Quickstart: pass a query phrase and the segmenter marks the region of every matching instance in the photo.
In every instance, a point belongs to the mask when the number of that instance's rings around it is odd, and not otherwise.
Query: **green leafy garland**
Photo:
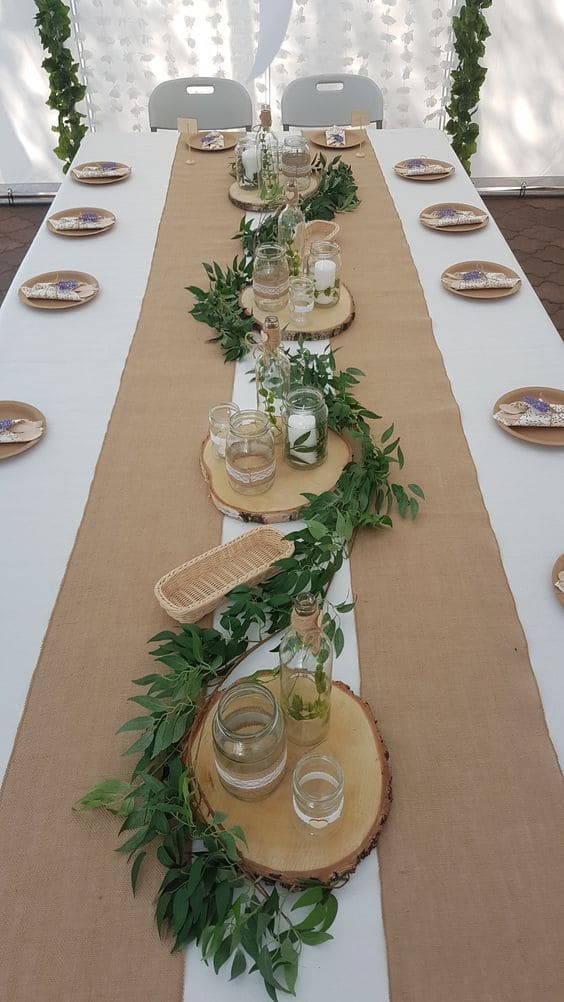
[[[239,849],[245,844],[244,832],[237,826],[227,827],[224,813],[210,813],[184,759],[186,736],[205,702],[247,656],[287,626],[296,595],[307,590],[325,601],[331,581],[351,551],[360,528],[392,527],[391,509],[415,519],[424,491],[415,483],[406,488],[390,479],[393,469],[403,469],[404,457],[392,423],[375,441],[370,423],[381,418],[358,402],[354,391],[364,373],[353,367],[338,371],[332,349],[314,355],[301,341],[291,359],[294,381],[321,389],[327,402],[329,427],[338,432],[346,432],[355,445],[356,458],[347,465],[332,493],[304,494],[303,526],[288,534],[294,545],[293,556],[278,560],[279,573],[260,585],[235,587],[227,597],[218,630],[185,623],[178,632],[167,629],[151,639],[158,646],[150,652],[160,669],[133,682],[147,691],[129,699],[145,712],[127,721],[118,733],[139,734],[124,754],[138,757],[129,782],[108,779],[91,789],[80,801],[81,810],[103,808],[118,816],[125,839],[119,848],[131,863],[131,881],[134,894],[150,847],[165,871],[156,900],[156,921],[160,935],[172,934],[174,951],[194,941],[216,973],[229,962],[231,979],[258,970],[268,996],[276,1002],[279,993],[294,995],[302,946],[321,944],[333,938],[329,931],[339,908],[331,887],[310,881],[299,897],[246,873]],[[216,327],[226,357],[237,348],[239,358],[243,345],[223,343],[223,323],[238,317],[236,285],[248,283],[246,265],[236,261],[224,274],[217,265],[205,264],[211,290],[196,299],[204,321]],[[351,611],[353,603],[342,602],[325,616],[326,629],[338,657],[345,646],[338,615]]]
[[[219,342],[226,362],[241,359],[247,352],[245,337],[256,325],[254,318],[246,313],[239,303],[239,293],[252,281],[252,256],[258,243],[272,242],[276,237],[279,210],[267,215],[256,228],[242,216],[239,230],[233,239],[242,239],[244,254],[241,258],[235,256],[231,265],[223,269],[216,262],[202,264],[209,280],[209,286],[206,290],[195,286],[186,287],[197,301],[191,311],[194,318],[216,329],[217,335],[210,340]],[[360,204],[351,168],[338,155],[328,163],[324,155],[320,154],[315,158],[312,167],[319,175],[319,188],[302,204],[306,221],[317,219],[331,220],[339,212],[352,211]]]
[[[41,64],[49,76],[50,90],[47,106],[58,112],[58,125],[52,127],[52,131],[58,133],[58,143],[54,150],[57,157],[64,161],[63,172],[67,172],[83,138],[88,128],[80,122],[85,116],[76,110],[76,104],[85,98],[86,87],[80,83],[77,73],[78,65],[73,59],[70,51],[64,43],[70,37],[71,27],[68,6],[60,0],[36,0],[35,4],[38,12],[35,17],[35,23],[38,29],[42,46],[49,54]]]
[[[492,6],[492,0],[466,0],[458,14],[453,17],[454,47],[458,57],[458,66],[452,71],[450,101],[445,110],[449,117],[445,129],[452,137],[452,146],[468,174],[471,174],[470,158],[476,152],[479,127],[472,119],[476,112],[481,88],[487,72],[486,68],[480,64],[479,59],[485,55],[485,41],[490,34],[486,19],[481,11]]]

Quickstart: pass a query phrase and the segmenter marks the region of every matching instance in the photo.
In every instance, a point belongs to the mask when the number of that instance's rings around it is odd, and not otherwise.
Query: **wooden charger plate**
[[[497,426],[505,432],[520,440],[544,446],[564,447],[564,427],[536,427],[526,426],[522,427],[514,426],[508,426],[496,421]],[[511,390],[499,398],[493,406],[493,415],[497,412],[501,405],[521,400],[525,396],[539,397],[549,403],[564,404],[564,391],[553,388],[534,386],[529,386]]]
[[[187,140],[187,144],[193,149],[208,153],[220,153],[226,150],[234,148],[238,141],[240,140],[243,133],[239,132],[230,132],[218,130],[201,130],[197,132],[190,133]],[[202,145],[202,139],[212,131],[220,131],[224,138],[224,146],[220,149],[211,149]]]
[[[312,748],[288,744],[288,759],[284,777],[280,785],[265,799],[254,803],[239,800],[227,792],[220,783],[215,767],[211,729],[218,701],[223,693],[216,693],[204,707],[191,729],[185,751],[185,759],[198,784],[201,794],[199,811],[206,820],[215,810],[227,813],[226,826],[241,825],[248,843],[238,845],[246,871],[278,881],[287,886],[295,887],[312,878],[326,883],[336,878],[350,875],[359,863],[374,847],[389,812],[391,800],[391,773],[386,749],[370,707],[341,682],[333,682],[330,731],[326,740]],[[337,823],[320,837],[313,838],[302,829],[294,818],[291,789],[293,769],[300,758],[311,751],[336,757],[345,775],[343,814]],[[279,697],[279,679],[266,671],[259,681]]]
[[[29,299],[23,294],[20,287],[18,294],[20,301],[33,308],[52,310],[61,310],[81,306],[92,301],[99,291],[98,281],[91,274],[75,271],[57,271],[36,275],[21,284],[28,286],[32,286],[37,283],[53,283],[74,280],[93,285],[96,289],[88,298],[81,300],[63,300]]]
[[[556,587],[555,583],[558,579],[558,575],[562,572],[564,572],[564,553],[557,560],[554,565],[551,578],[554,592],[559,601],[564,605],[564,593]]]
[[[307,137],[316,146],[328,149],[337,154],[343,150],[357,147],[366,139],[366,135],[363,130],[345,128],[345,146],[341,147],[331,146],[328,144],[324,130],[317,130],[307,133]]]
[[[48,218],[47,223],[49,230],[59,236],[81,237],[98,235],[108,231],[116,223],[116,218],[114,214],[107,210],[93,207],[77,207],[77,208],[62,210],[53,214]],[[109,221],[109,225],[99,229],[91,229],[59,230],[50,224],[52,219],[58,220],[66,216],[83,214],[84,213],[95,213],[102,219]]]
[[[283,341],[296,341],[301,335],[306,340],[322,340],[334,337],[344,332],[353,322],[355,315],[355,306],[353,298],[347,286],[341,282],[340,287],[340,298],[338,303],[331,307],[315,307],[306,317],[304,324],[296,327],[288,306],[278,312]],[[255,317],[259,325],[263,325],[267,314],[261,311],[255,306],[252,286],[247,286],[240,295],[240,303],[244,310]]]
[[[201,472],[208,485],[212,502],[221,513],[248,523],[272,524],[296,520],[307,502],[302,492],[318,494],[334,488],[344,468],[351,459],[351,451],[347,442],[339,435],[329,429],[327,444],[327,460],[318,467],[299,469],[292,467],[284,460],[282,442],[276,445],[276,477],[270,489],[263,494],[255,495],[241,494],[233,490],[228,479],[224,460],[218,457],[209,437],[203,442],[200,455]]]
[[[416,157],[418,158],[408,158],[395,164],[393,169],[399,176],[408,181],[435,181],[445,179],[453,174],[455,170],[454,165],[435,158]],[[423,164],[433,163],[445,168],[444,172],[433,174],[423,174],[407,176],[403,175],[398,169],[407,166],[408,162],[414,159],[421,160]]]
[[[511,269],[496,262],[471,260],[450,265],[441,275],[441,282],[448,292],[470,299],[498,299],[507,297],[516,293],[521,287],[521,280],[519,275]],[[445,280],[446,272],[468,272],[474,270],[499,272],[511,278],[519,279],[518,284],[510,288],[503,288],[455,290],[449,287]]]
[[[46,420],[41,411],[29,404],[17,401],[0,401],[0,420],[4,420],[10,418],[21,419],[33,421],[41,421],[43,425],[43,432],[40,437],[31,441],[18,443],[17,442],[0,444],[0,460],[9,458],[13,456],[18,455],[30,449],[41,441],[45,434],[47,425]]]
[[[421,223],[428,228],[441,233],[460,233],[471,232],[485,227],[489,221],[489,215],[483,222],[477,218],[476,223],[471,223],[452,226],[439,226],[432,223],[423,218],[424,213],[430,213],[439,210],[449,208],[459,211],[471,211],[476,214],[483,214],[482,210],[475,206],[463,203],[450,202],[448,203],[439,203],[431,205],[423,209],[419,216]]]
[[[83,178],[79,177],[75,174],[75,168],[71,168],[71,175],[78,183],[94,185],[102,185],[120,182],[125,180],[131,176],[131,167],[122,163],[114,162],[118,168],[126,168],[127,174],[118,176]],[[76,169],[81,169],[98,165],[103,161],[95,161],[93,162],[87,162],[79,164]]]

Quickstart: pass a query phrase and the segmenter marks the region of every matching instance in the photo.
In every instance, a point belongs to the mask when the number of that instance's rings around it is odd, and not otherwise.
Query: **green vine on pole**
[[[452,71],[450,101],[446,108],[448,119],[445,130],[452,136],[452,147],[469,175],[471,171],[470,164],[471,156],[476,152],[479,127],[472,119],[476,112],[479,100],[480,90],[488,70],[478,61],[485,55],[485,41],[491,34],[482,10],[492,5],[492,0],[465,0],[458,14],[453,17],[454,48],[458,57],[458,66]]]
[[[36,0],[35,4],[38,12],[35,17],[35,23],[38,29],[42,46],[48,54],[42,64],[49,77],[50,91],[47,106],[58,112],[58,124],[51,129],[58,134],[58,143],[54,150],[57,157],[64,162],[63,173],[67,172],[88,128],[80,122],[85,116],[76,110],[76,104],[85,98],[86,87],[80,83],[77,72],[78,64],[73,61],[72,54],[64,42],[71,36],[71,25],[68,6],[60,0]]]

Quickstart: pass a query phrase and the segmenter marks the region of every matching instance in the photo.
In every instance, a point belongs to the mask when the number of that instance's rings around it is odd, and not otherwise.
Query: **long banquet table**
[[[141,309],[177,143],[177,134],[129,135],[106,133],[85,138],[78,159],[112,158],[132,165],[133,175],[127,182],[96,189],[83,188],[66,177],[52,210],[93,202],[115,212],[118,222],[111,233],[91,239],[63,240],[42,226],[0,310],[0,399],[22,399],[42,409],[49,425],[45,440],[24,456],[0,464],[3,535],[1,550],[2,695],[0,701],[0,758],[6,767],[48,624],[79,527]],[[445,135],[435,130],[372,131],[369,138],[403,227],[476,470],[478,481],[525,637],[550,737],[560,761],[564,754],[564,616],[551,590],[550,568],[563,549],[564,464],[560,450],[525,445],[503,434],[490,417],[493,402],[506,390],[525,385],[564,386],[564,350],[562,342],[495,225],[461,237],[431,232],[420,225],[417,215],[426,204],[449,200],[479,204],[479,197],[461,168],[438,185],[406,182],[392,172],[399,159],[420,154],[455,161]],[[360,1000],[385,1001],[389,996],[385,930],[379,899],[379,861],[374,853],[340,892],[334,943],[306,952],[297,985],[298,1000],[340,999],[346,992]],[[17,299],[17,288],[26,277],[61,266],[94,273],[102,288],[94,303],[63,315],[28,309]],[[501,262],[523,275],[521,292],[497,303],[470,303],[444,291],[439,276],[447,264],[473,258]],[[265,994],[258,979],[217,977],[189,950],[184,995],[191,1002],[263,999]],[[205,429],[192,426],[193,387],[174,388],[174,365],[170,367],[171,393],[185,393],[186,427],[178,430],[178,459],[197,478],[195,455]],[[61,978],[48,987],[26,980],[24,954],[3,961],[12,998],[60,998]],[[336,674],[358,691],[361,681],[353,616],[346,621],[346,653],[336,664]],[[161,572],[196,554],[202,547],[188,511],[176,549],[162,558]],[[143,673],[145,640],[167,622],[155,605],[155,614],[132,654],[132,666],[122,666],[125,700],[128,680]],[[534,995],[527,985],[519,997],[509,991],[502,999],[553,1000],[561,999],[562,984],[549,977]],[[453,512],[435,511],[429,496],[420,517],[443,519],[447,532],[465,533],[464,505],[453,527]],[[251,405],[252,393],[245,362],[235,365],[233,400]],[[89,993],[61,997],[113,999],[112,988],[92,969]],[[429,988],[423,977],[417,999],[436,1002],[438,971],[429,963]],[[185,235],[201,260],[210,260],[204,227]],[[374,706],[393,757],[402,737]],[[111,742],[112,729],[98,722],[94,706],[89,740]],[[120,526],[127,499],[128,464],[121,489],[112,500]],[[451,999],[486,999],[470,985],[456,986],[449,988]],[[150,902],[141,898],[131,916],[137,923],[151,923]],[[363,172],[364,184],[376,183],[368,164],[349,157],[354,173]],[[142,407],[128,432],[132,440],[147,433]],[[348,566],[336,582],[335,596],[344,597],[351,588]],[[417,660],[422,639],[415,631],[406,641],[407,656]],[[243,524],[224,519],[224,540],[246,531]],[[367,249],[374,262],[373,282],[379,285],[378,255],[386,251],[376,243]],[[423,429],[431,401],[423,395],[416,403]],[[343,221],[350,241],[355,218],[362,226],[362,207]],[[191,299],[181,288],[163,288],[163,297],[184,296],[186,313]],[[374,315],[375,363],[384,333]],[[433,723],[433,710],[422,701],[413,711]],[[203,272],[186,273],[184,285],[203,284]],[[459,567],[460,576],[480,577],[480,567]],[[209,347],[209,364],[223,364],[215,346]],[[247,663],[241,673],[265,663],[264,654]],[[458,630],[458,620],[443,622],[443,634]],[[396,351],[410,365],[408,341]],[[108,556],[108,584],[119,570]],[[151,524],[138,545],[151,547]],[[425,468],[408,477],[425,485]],[[115,949],[128,952],[127,930]],[[384,838],[393,838],[394,807]],[[118,723],[127,717],[126,703],[116,711]],[[449,459],[436,450],[437,471]],[[203,172],[205,155],[199,155],[194,172]],[[354,326],[333,346],[354,338]],[[409,470],[409,436],[402,440]],[[510,832],[499,835],[511,852]],[[151,516],[151,485],[147,483],[148,512]],[[225,261],[236,252],[232,245],[225,248]],[[456,615],[463,621],[465,612],[462,601]],[[69,638],[68,657],[73,659],[73,638]],[[401,425],[401,413],[386,414]],[[458,580],[444,582],[456,593]],[[354,274],[346,277],[355,294]],[[517,873],[525,860],[514,858]],[[209,521],[220,518],[210,507]],[[551,874],[556,885],[564,874]],[[376,379],[387,380],[385,367]],[[20,920],[25,930],[25,902]],[[445,984],[453,973],[443,970]]]

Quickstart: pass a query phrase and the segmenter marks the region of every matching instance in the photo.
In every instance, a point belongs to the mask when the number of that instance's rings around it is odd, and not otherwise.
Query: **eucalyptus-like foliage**
[[[35,21],[42,45],[48,54],[41,64],[49,76],[50,91],[47,106],[58,112],[58,124],[51,129],[58,134],[58,142],[54,150],[57,157],[64,162],[63,173],[67,172],[88,128],[80,122],[85,116],[76,110],[76,104],[85,98],[86,87],[80,83],[78,76],[78,64],[74,62],[70,50],[65,44],[71,33],[71,27],[68,6],[60,0],[34,0],[37,11]]]
[[[490,33],[486,19],[481,11],[492,6],[492,0],[465,0],[458,14],[453,16],[454,47],[458,57],[458,66],[452,71],[450,99],[446,109],[448,117],[446,130],[452,137],[452,147],[469,175],[471,171],[470,161],[472,155],[476,152],[479,127],[472,119],[476,112],[479,100],[480,90],[488,70],[478,61],[485,55],[485,40],[489,37]]]
[[[150,846],[165,871],[156,901],[156,922],[161,935],[170,934],[174,951],[194,940],[216,972],[229,962],[231,979],[255,970],[261,974],[267,996],[276,1001],[278,993],[294,994],[302,946],[326,943],[338,906],[331,889],[312,882],[297,901],[286,892],[247,875],[239,854],[245,833],[221,813],[209,817],[194,777],[190,775],[182,755],[186,737],[204,700],[251,651],[288,626],[295,596],[306,590],[325,600],[332,579],[350,552],[360,529],[392,528],[392,508],[415,519],[423,492],[417,484],[400,485],[393,476],[405,463],[393,423],[375,439],[371,424],[381,418],[361,404],[353,393],[363,374],[358,368],[337,369],[332,349],[315,356],[301,342],[292,358],[293,378],[323,391],[328,407],[330,428],[352,436],[357,456],[345,469],[332,493],[304,494],[303,525],[287,535],[295,544],[292,556],[277,561],[278,573],[260,585],[238,587],[229,592],[218,630],[185,623],[178,631],[166,630],[152,638],[158,670],[133,682],[146,691],[130,698],[138,713],[121,727],[119,732],[139,734],[124,752],[136,758],[130,781],[106,780],[89,791],[80,802],[81,809],[105,808],[120,817],[125,838],[118,851],[128,854],[134,893]],[[338,618],[352,609],[352,603],[342,603],[325,615],[325,628],[338,657],[344,649],[344,637]]]

